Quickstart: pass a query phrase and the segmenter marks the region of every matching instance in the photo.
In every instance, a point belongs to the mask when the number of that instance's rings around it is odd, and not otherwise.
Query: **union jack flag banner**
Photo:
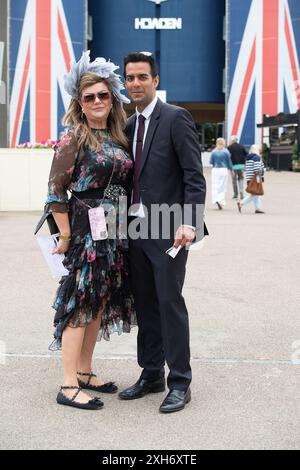
[[[79,58],[85,47],[85,32],[86,0],[13,0],[10,4],[10,124],[10,147],[27,141],[39,142],[57,138],[61,129],[60,120],[71,99],[63,89],[63,79],[70,67],[70,61]]]
[[[262,122],[263,114],[275,115],[281,112],[294,113],[300,108],[300,75],[299,64],[300,42],[300,0],[230,0],[226,2],[228,7],[227,34],[228,67],[227,122],[227,137],[237,135],[243,144],[248,145],[262,143],[262,130],[257,128],[257,124]]]

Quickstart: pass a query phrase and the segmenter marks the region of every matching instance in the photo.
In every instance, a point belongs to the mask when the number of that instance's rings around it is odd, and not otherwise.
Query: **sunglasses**
[[[110,92],[99,92],[95,94],[89,94],[85,95],[82,97],[82,101],[85,103],[94,103],[96,99],[96,97],[102,102],[104,102],[108,101],[111,97],[111,96]]]

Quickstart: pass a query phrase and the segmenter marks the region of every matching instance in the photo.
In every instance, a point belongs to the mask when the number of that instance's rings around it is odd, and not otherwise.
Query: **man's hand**
[[[178,228],[178,229],[175,236],[174,247],[177,248],[180,244],[182,247],[191,245],[195,237],[195,230],[189,227],[183,225]]]

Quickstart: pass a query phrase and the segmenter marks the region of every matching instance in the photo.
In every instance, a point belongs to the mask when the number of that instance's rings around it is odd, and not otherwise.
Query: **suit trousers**
[[[152,381],[164,375],[164,365],[166,360],[169,370],[169,374],[167,378],[168,389],[186,390],[189,386],[192,376],[190,364],[189,327],[188,313],[182,293],[184,281],[188,251],[183,248],[174,259],[165,253],[157,240],[150,240],[139,239],[130,241],[130,260],[132,287],[136,306],[138,325],[138,334],[137,345],[139,366],[144,369],[140,377]]]

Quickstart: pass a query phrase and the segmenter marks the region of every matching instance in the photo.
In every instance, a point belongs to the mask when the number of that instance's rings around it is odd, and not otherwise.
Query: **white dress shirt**
[[[133,143],[133,156],[135,160],[136,147],[138,130],[139,124],[139,118],[140,114],[142,114],[145,118],[145,128],[143,141],[143,145],[144,145],[148,129],[150,122],[151,116],[157,103],[158,98],[159,97],[155,96],[154,100],[144,109],[142,113],[140,113],[136,108],[136,122]],[[134,210],[130,208],[129,213],[130,216],[134,216],[142,218],[146,217],[145,216],[143,205],[141,199],[139,208],[135,210]]]

